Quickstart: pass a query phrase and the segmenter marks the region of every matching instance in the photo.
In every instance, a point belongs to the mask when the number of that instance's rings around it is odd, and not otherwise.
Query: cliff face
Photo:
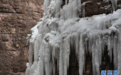
[[[0,75],[24,75],[24,74],[26,67],[26,62],[28,62],[28,44],[26,44],[26,38],[27,34],[31,33],[30,29],[35,25],[36,25],[39,20],[42,16],[43,12],[43,0],[0,0]]]

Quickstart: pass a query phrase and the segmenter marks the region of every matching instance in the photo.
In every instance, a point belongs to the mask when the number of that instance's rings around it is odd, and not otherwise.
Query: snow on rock
[[[45,0],[44,6],[45,10],[44,15],[41,22],[39,22],[36,26],[32,28],[32,32],[30,40],[29,57],[29,66],[28,66],[26,71],[26,75],[55,75],[55,70],[59,70],[59,75],[67,75],[67,72],[69,65],[70,46],[74,45],[75,43],[75,51],[78,59],[79,65],[79,75],[83,75],[83,73],[85,62],[85,55],[88,51],[92,56],[93,74],[94,75],[100,75],[100,68],[102,56],[102,54],[104,51],[104,47],[107,45],[110,58],[114,63],[115,69],[118,69],[120,74],[121,68],[121,41],[121,9],[115,11],[111,14],[107,15],[105,14],[97,15],[90,17],[79,18],[78,15],[77,11],[82,11],[77,9],[80,9],[78,8],[84,6],[84,2],[81,6],[81,0],[69,0],[69,2],[66,1],[66,6],[65,4],[62,8],[62,2],[64,1],[58,0]],[[113,7],[114,11],[117,6],[116,4],[116,0],[111,0],[113,4]],[[114,55],[114,58],[112,58],[112,55]],[[113,49],[113,54],[112,52]]]

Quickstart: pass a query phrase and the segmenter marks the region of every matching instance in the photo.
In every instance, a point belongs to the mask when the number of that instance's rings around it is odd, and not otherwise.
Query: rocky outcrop
[[[36,25],[40,18],[42,17],[43,13],[43,0],[0,0],[0,75],[24,75],[24,74],[26,67],[26,62],[28,62],[28,46],[26,38],[27,34],[30,34],[31,32],[30,28],[31,29],[34,25]]]
[[[82,0],[82,5],[83,3],[82,10],[86,10],[85,11],[85,16],[89,16],[88,17],[93,15],[97,15],[105,13],[105,14],[109,14],[109,13],[113,12],[112,5],[111,1],[107,2],[109,1],[97,0]],[[119,0],[118,0],[117,9],[121,8],[121,1]],[[84,8],[85,9],[83,9],[83,8]],[[83,13],[83,12],[82,11],[82,13]]]

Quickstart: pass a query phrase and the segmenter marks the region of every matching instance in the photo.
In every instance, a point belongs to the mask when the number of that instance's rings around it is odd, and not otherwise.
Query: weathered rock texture
[[[24,74],[26,67],[26,62],[28,62],[28,44],[26,44],[27,40],[26,39],[27,34],[31,33],[31,31],[30,29],[35,25],[36,25],[39,20],[42,16],[43,12],[43,0],[0,0],[0,75],[24,75]]]
[[[112,9],[112,5],[110,1],[108,2],[104,2],[104,0],[82,0],[82,4],[83,3],[87,1],[87,3],[83,6],[85,9],[85,16],[90,16],[94,15],[103,14],[103,13],[108,14],[112,12],[113,12]],[[117,9],[119,9],[121,5],[121,0],[118,0],[118,4]],[[83,11],[83,8],[82,9]]]

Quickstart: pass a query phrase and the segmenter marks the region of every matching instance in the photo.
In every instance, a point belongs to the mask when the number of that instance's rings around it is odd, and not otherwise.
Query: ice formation
[[[29,54],[29,64],[27,64],[26,75],[56,75],[55,70],[59,70],[59,75],[67,75],[67,71],[69,66],[69,58],[71,47],[73,44],[75,46],[74,49],[76,53],[78,59],[79,67],[79,75],[83,75],[83,73],[85,62],[85,54],[88,52],[92,55],[93,75],[100,75],[100,68],[102,56],[106,45],[108,48],[108,53],[110,57],[110,60],[113,60],[116,71],[118,68],[119,72],[119,75],[121,74],[121,24],[121,9],[119,9],[110,14],[106,15],[106,14],[97,15],[90,17],[84,17],[85,12],[83,8],[87,2],[81,4],[81,0],[65,0],[65,3],[61,0],[45,0],[44,3],[44,15],[41,22],[39,22],[36,26],[32,28],[32,32],[33,32],[30,39]],[[112,4],[113,10],[116,10],[117,6],[117,1],[115,0],[111,0]],[[77,12],[82,11],[83,18],[80,18]],[[114,58],[112,58],[112,55],[114,55]],[[80,9],[82,8],[83,10]]]

